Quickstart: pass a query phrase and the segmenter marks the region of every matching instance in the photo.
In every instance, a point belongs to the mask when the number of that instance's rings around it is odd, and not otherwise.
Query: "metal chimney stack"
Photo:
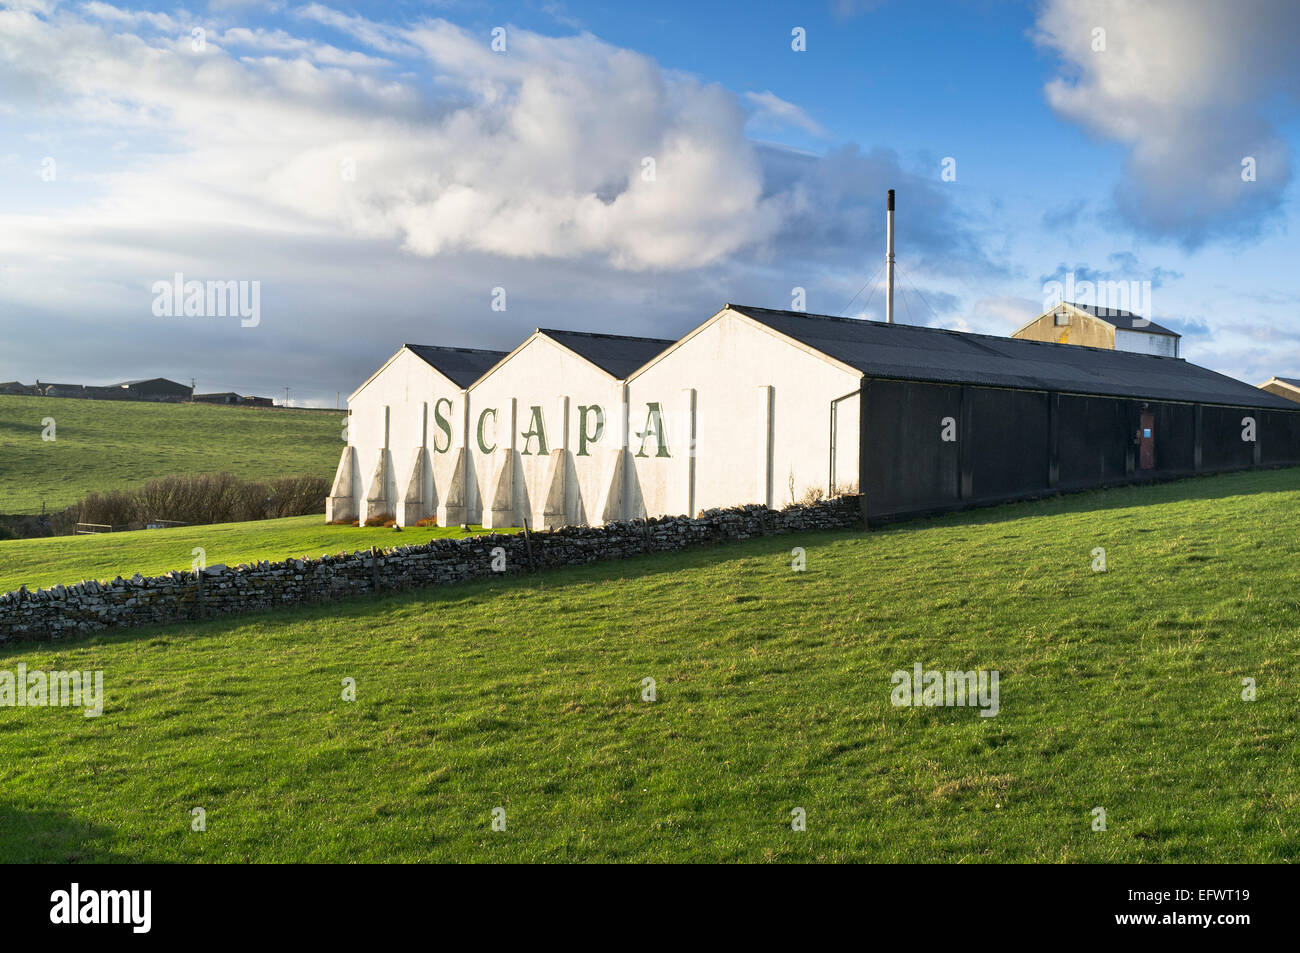
[[[887,254],[886,258],[887,270],[886,323],[894,324],[894,272],[895,268],[894,235],[895,191],[891,188],[888,192],[887,209]]]

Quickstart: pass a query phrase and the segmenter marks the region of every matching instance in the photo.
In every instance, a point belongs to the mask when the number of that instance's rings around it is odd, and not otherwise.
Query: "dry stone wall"
[[[155,577],[118,578],[110,582],[91,581],[30,591],[26,587],[0,596],[0,642],[51,640],[114,628],[163,624],[340,599],[369,592],[444,585],[504,574],[518,574],[782,533],[853,528],[861,525],[858,497],[844,497],[805,506],[794,506],[778,511],[757,505],[706,511],[698,517],[668,517],[610,523],[600,527],[565,527],[554,531],[438,539],[422,544],[382,550],[234,566],[212,565],[199,572],[178,571]]]

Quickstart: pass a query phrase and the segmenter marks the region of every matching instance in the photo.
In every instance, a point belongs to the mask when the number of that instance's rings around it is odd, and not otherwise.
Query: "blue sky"
[[[1250,381],[1300,374],[1294,163],[1300,71],[1290,50],[1300,30],[1299,8],[1282,0],[961,2],[785,4],[391,3],[0,3],[0,379],[102,382],[153,375],[198,380],[200,390],[234,389],[333,405],[403,342],[510,348],[536,325],[677,337],[729,300],[783,308],[804,287],[809,311],[880,318],[885,188],[898,189],[899,320],[1006,335],[1045,308],[1045,282],[1074,278],[1151,283],[1150,317],[1183,331],[1186,358]],[[259,320],[155,314],[153,284],[180,272],[188,279],[259,283]],[[495,288],[506,290],[506,311],[489,307]],[[803,28],[807,49],[792,50],[793,29]],[[495,28],[504,29],[505,50],[491,49]]]

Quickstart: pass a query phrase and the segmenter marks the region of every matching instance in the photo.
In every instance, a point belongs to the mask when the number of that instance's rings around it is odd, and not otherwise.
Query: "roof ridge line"
[[[752,306],[727,304],[730,309],[742,312],[749,310],[764,311],[796,318],[806,318],[858,325],[865,324],[883,328],[905,328],[914,330],[955,335],[965,338],[1047,344],[1053,347],[1076,348],[1084,347],[1093,350],[1132,354],[1143,357],[1157,357],[1168,358],[1168,355],[1143,354],[1087,345],[1064,344],[1059,342],[1037,341],[987,333],[896,322],[892,323],[864,318],[857,318]],[[1175,336],[1182,337],[1175,332],[1170,332]],[[1185,360],[1180,357],[1174,360]]]
[[[537,327],[534,333],[553,334],[564,334],[598,338],[605,338],[619,340],[636,340],[657,343],[667,342],[675,343],[677,339],[664,339],[645,336],[616,334],[608,332],[597,332],[552,328]]]
[[[424,349],[454,352],[473,353],[489,353],[504,354],[509,352],[494,349],[484,348],[477,348],[458,346],[436,345],[415,344],[408,342],[403,342],[402,347],[407,348],[420,348]]]

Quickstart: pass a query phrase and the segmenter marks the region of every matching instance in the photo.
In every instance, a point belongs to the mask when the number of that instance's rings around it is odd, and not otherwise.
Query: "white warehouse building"
[[[348,438],[326,508],[330,521],[411,524],[434,517],[443,525],[558,527],[669,515],[754,503],[775,508],[821,496],[855,495],[864,520],[890,519],[1099,486],[1253,467],[1300,463],[1300,412],[1291,401],[1167,354],[1134,353],[1109,338],[1117,325],[1070,305],[1065,325],[1051,311],[1039,319],[1051,335],[1070,330],[1069,341],[1038,341],[729,304],[678,341],[539,328],[510,353],[406,345],[350,397]],[[1149,338],[1171,338],[1172,332],[1144,329]],[[1257,426],[1246,438],[1243,419]]]
[[[441,524],[464,522],[462,459],[468,408],[467,387],[506,355],[497,351],[406,344],[348,398],[347,440],[326,505],[327,521],[380,523],[393,519],[405,526],[436,514]]]
[[[858,394],[862,373],[772,326],[764,318],[786,313],[729,305],[635,372],[628,381],[632,430],[628,458],[632,468],[626,491],[625,517],[694,514],[703,509],[753,503],[779,507],[818,491],[827,496],[857,489],[859,405],[853,398]],[[655,408],[661,408],[666,426],[666,448],[650,442]],[[803,317],[814,328],[818,319]]]
[[[538,329],[510,353],[406,345],[349,397],[348,439],[327,504],[328,521],[411,524],[435,515],[440,525],[472,524],[542,528],[684,513],[743,503],[784,504],[818,491],[825,495],[857,487],[859,403],[855,402],[861,372],[772,327],[762,316],[785,313],[728,306],[678,341],[606,334]]]
[[[626,377],[674,342],[661,339],[538,329],[478,380],[468,391],[474,430],[468,455],[469,520],[489,528],[525,525],[547,529],[570,524],[595,524],[624,518],[625,447],[622,422]]]

